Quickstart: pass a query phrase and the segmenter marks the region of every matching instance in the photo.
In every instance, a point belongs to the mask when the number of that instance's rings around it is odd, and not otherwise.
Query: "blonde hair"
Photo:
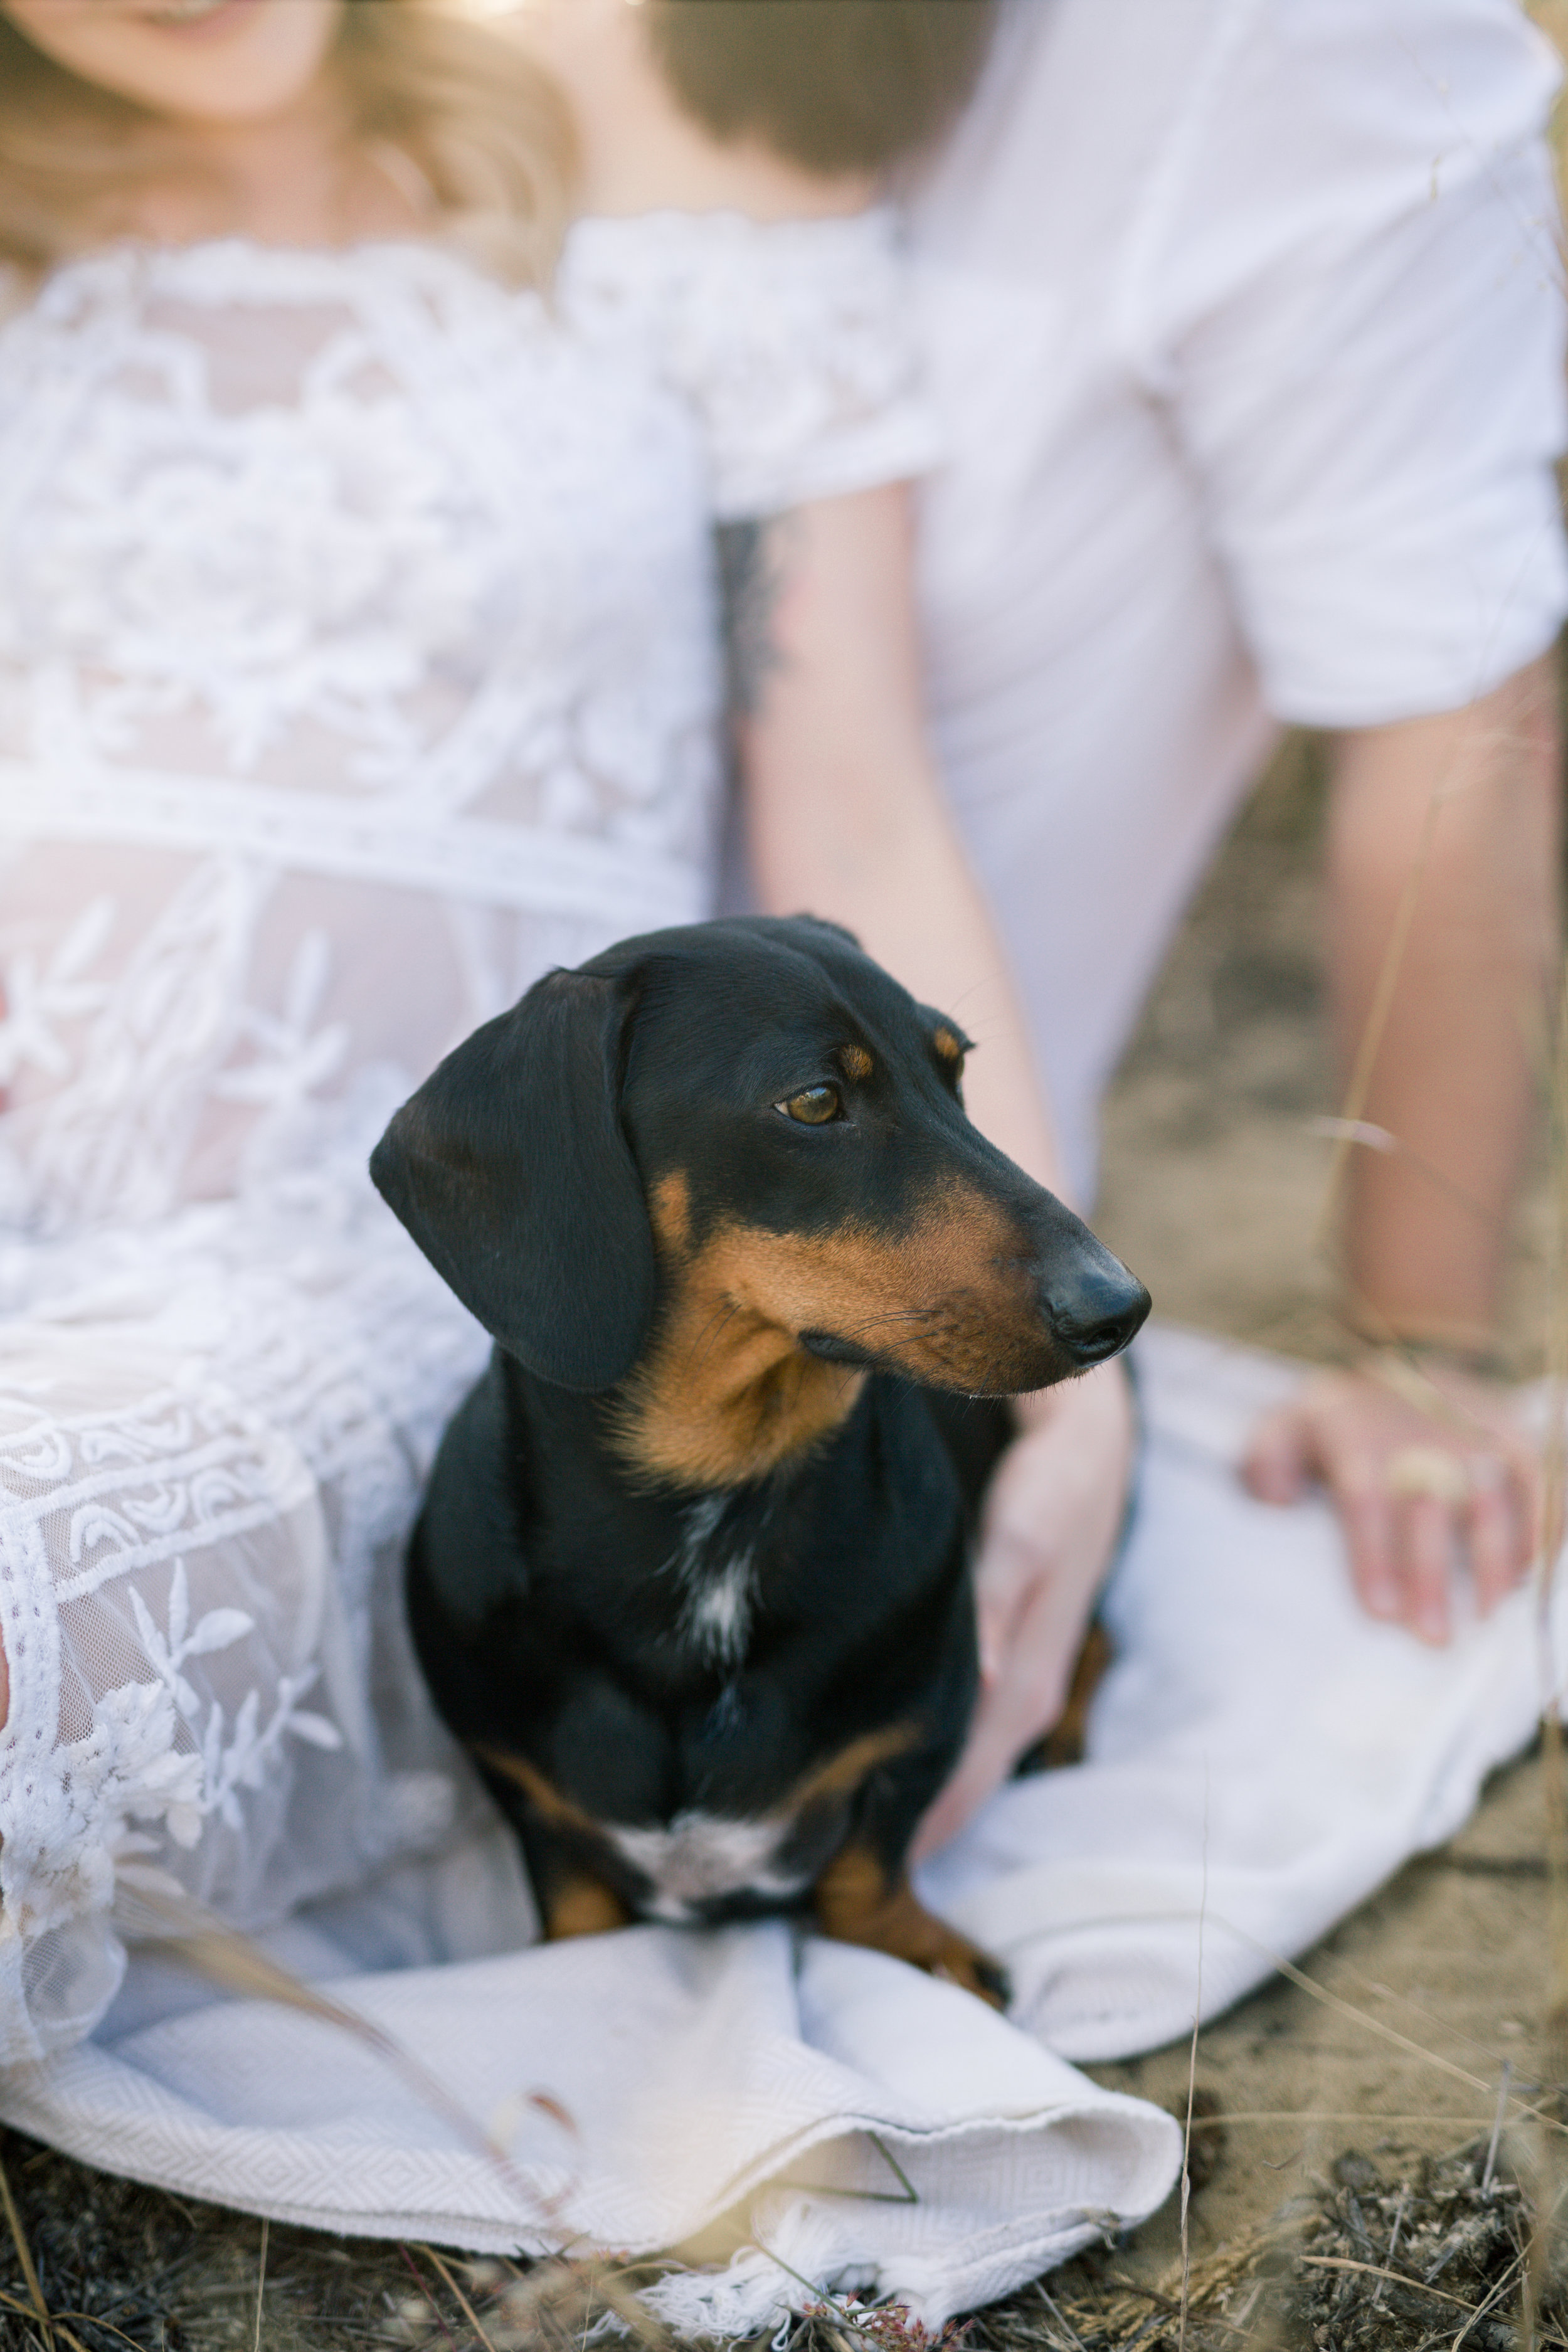
[[[346,0],[328,67],[346,101],[352,138],[365,152],[401,165],[430,204],[436,231],[460,242],[495,273],[510,283],[543,285],[549,278],[570,211],[577,148],[568,110],[551,79],[520,47],[430,0]],[[36,279],[72,253],[131,232],[137,194],[181,163],[178,137],[145,108],[82,79],[44,55],[0,13],[0,261]]]

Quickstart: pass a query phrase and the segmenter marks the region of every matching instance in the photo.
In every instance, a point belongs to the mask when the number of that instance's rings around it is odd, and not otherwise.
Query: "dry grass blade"
[[[1355,2273],[1412,2289],[1436,2300],[1450,2305],[1474,2318],[1479,2315],[1477,2307],[1462,2299],[1426,2283],[1412,2280],[1385,2267],[1346,2257],[1302,2253],[1298,2258],[1304,2268],[1320,2268]]]
[[[580,2265],[591,2283],[591,2290],[614,2311],[637,2340],[655,2352],[663,2352],[675,2342],[670,2331],[660,2323],[616,2272],[602,2264],[591,2262]]]
[[[1470,2336],[1479,2321],[1489,2313],[1518,2274],[1522,2267],[1522,2258],[1511,2265],[1478,2308],[1472,2317],[1467,2321],[1453,2343],[1450,2352],[1461,2352],[1466,2340]]]
[[[1046,2308],[1066,2336],[1069,2352],[1085,2352],[1081,2338],[1046,2288],[1042,2281],[1036,2281],[1036,2290]]]
[[[1326,2124],[1412,2127],[1429,2126],[1435,2118],[1429,2110],[1394,2111],[1367,2107],[1334,2110],[1275,2108],[1229,2110],[1216,2106],[1205,2120],[1216,2126],[1322,2125]],[[1489,2126],[1489,2116],[1444,2114],[1442,2120],[1446,2127],[1479,2130]]]
[[[1435,2053],[1323,1986],[1236,1923],[1216,1916],[1215,1921],[1267,1958],[1278,1972],[1318,2001],[1363,2026],[1367,2031],[1490,2098],[1493,2086],[1489,2082]],[[1522,2100],[1518,2102],[1521,2113],[1530,2112]]]
[[[1500,2082],[1498,2103],[1494,2116],[1481,2185],[1483,2193],[1489,2188],[1505,2117],[1513,2069],[1512,2061],[1504,2061]]]
[[[0,2197],[33,2309],[48,2344],[54,2344],[54,2327],[16,2206],[7,2169],[0,2158]]]
[[[1190,2259],[1189,2221],[1192,2189],[1192,2152],[1198,2041],[1202,2013],[1204,1940],[1208,1876],[1208,1779],[1205,1760],[1203,1835],[1203,1874],[1197,1927],[1197,1944],[1194,2019],[1190,2046],[1180,2189],[1180,2220],[1182,2275],[1177,2352],[1186,2352],[1189,2310]]]
[[[132,2347],[132,2352],[143,2352],[143,2347],[110,2321],[91,2314],[75,2311],[53,2314],[53,2322],[57,2335],[62,2336],[68,2345],[76,2347],[76,2352],[86,2352],[79,2340],[64,2323],[75,2319],[97,2331],[108,2333]]]
[[[74,2316],[83,2317],[87,2315],[49,2315],[47,2325],[52,2337],[60,2337],[77,2352],[85,2352],[85,2348],[71,2330],[63,2324],[66,2317]],[[0,2308],[12,2311],[24,2317],[38,2319],[35,2306],[4,2292],[0,2292]],[[133,2347],[133,2352],[142,2352],[142,2347]],[[104,2322],[92,2322],[96,2326],[105,2326]],[[120,2335],[121,2331],[110,2329],[111,2333]]]
[[[1548,1962],[1542,2057],[1551,2091],[1560,2104],[1568,2078],[1568,1781],[1552,1635],[1552,1596],[1568,1508],[1568,1433],[1564,1426],[1568,1404],[1568,969],[1565,965],[1558,1007],[1552,1083],[1552,1237],[1548,1335],[1549,1421],[1543,1463],[1541,1543],[1536,1588],[1537,1649],[1542,1692],[1542,1788],[1545,1815],[1548,1904]],[[1533,2348],[1552,2254],[1545,2214],[1555,2206],[1555,2152],[1543,2134],[1537,2168],[1538,2193],[1522,2299],[1521,2331],[1527,2352]]]
[[[434,2246],[426,2243],[421,2246],[421,2251],[433,2264],[454,2296],[486,2352],[495,2352],[495,2348],[470,2302],[447,2262]]]
[[[596,2258],[556,2259],[533,2265],[504,2296],[503,2305],[509,2326],[525,2327],[543,2343],[582,2341],[599,2315],[598,2306],[607,2307],[621,2321],[629,2334],[651,2352],[668,2352],[677,2341],[628,2284],[620,2268]]]
[[[422,2296],[434,2315],[435,2322],[447,2342],[458,2352],[455,2337],[431,2295],[427,2283],[419,2270],[407,2245],[400,2242],[398,2251],[403,2261],[420,2289]]]
[[[979,2315],[985,2327],[986,2352],[1033,2352],[1044,2335],[1034,2303],[1052,2314],[1058,2327],[1067,2326],[1081,2352],[1135,2352],[1135,2347],[1161,2344],[1173,2352],[1184,2273],[1179,2261],[1151,2284],[1111,2271],[1082,2279],[1073,2264],[1052,2280],[1049,2294],[1037,2281],[1018,2303],[1010,2302]],[[1186,2265],[1190,2338],[1210,2351],[1219,2343],[1233,2347],[1249,2336],[1246,2325],[1223,2307],[1234,2292],[1249,2288],[1249,2310],[1262,2288],[1265,2273],[1299,2238],[1300,2224],[1292,2218],[1247,2231],[1212,2254]]]
[[[253,2352],[260,2352],[261,2335],[269,2227],[269,2219],[263,2216],[258,2273]]]

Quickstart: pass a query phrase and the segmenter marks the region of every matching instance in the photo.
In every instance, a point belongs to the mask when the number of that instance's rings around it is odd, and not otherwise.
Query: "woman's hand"
[[[1124,1367],[1112,1363],[1020,1402],[1021,1432],[998,1465],[986,1499],[975,1578],[982,1684],[980,1702],[959,1767],[921,1822],[912,1851],[917,1861],[946,1843],[1009,1773],[1016,1760],[1059,1717],[1087,1625],[1122,1521],[1134,1452],[1134,1413]]]
[[[1426,1642],[1441,1645],[1450,1633],[1452,1584],[1458,1567],[1467,1562],[1479,1609],[1484,1615],[1523,1579],[1539,1547],[1542,1493],[1541,1460],[1518,1426],[1504,1390],[1437,1362],[1415,1367],[1392,1353],[1369,1369],[1323,1372],[1310,1380],[1295,1401],[1268,1417],[1255,1432],[1242,1470],[1250,1492],[1268,1503],[1292,1504],[1314,1477],[1327,1487],[1342,1524],[1356,1591],[1372,1615],[1404,1624]]]

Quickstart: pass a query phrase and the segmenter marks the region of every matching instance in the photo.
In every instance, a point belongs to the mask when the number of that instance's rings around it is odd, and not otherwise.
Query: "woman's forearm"
[[[1360,732],[1344,740],[1335,778],[1329,843],[1331,987],[1352,1116],[1392,1139],[1392,1148],[1351,1147],[1345,1165],[1343,1244],[1348,1310],[1364,1333],[1481,1346],[1495,1328],[1512,1215],[1545,1045],[1558,956],[1558,784],[1554,680],[1543,661],[1463,711]]]
[[[889,488],[825,502],[773,524],[757,572],[772,583],[765,612],[752,616],[753,656],[748,709],[741,715],[753,883],[767,912],[808,911],[842,923],[918,997],[952,1017],[975,1044],[964,1077],[967,1108],[980,1129],[1039,1181],[1061,1192],[1060,1166],[1016,987],[946,806],[925,740],[914,624],[910,601],[910,521],[903,492]]]

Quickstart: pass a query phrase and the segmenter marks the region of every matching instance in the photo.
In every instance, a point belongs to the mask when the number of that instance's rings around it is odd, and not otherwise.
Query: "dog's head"
[[[795,1362],[885,1368],[930,1386],[994,1396],[1041,1388],[1120,1350],[1148,1313],[1148,1293],[1069,1211],[985,1140],[965,1117],[959,1087],[967,1043],[951,1019],[920,1005],[837,927],[797,917],[718,921],[632,939],[574,971],[554,971],[450,1055],[392,1121],[370,1163],[374,1181],[429,1258],[505,1349],[542,1380],[588,1393],[616,1388],[677,1325],[687,1329],[697,1380],[700,1355],[751,1344],[759,1369]]]

